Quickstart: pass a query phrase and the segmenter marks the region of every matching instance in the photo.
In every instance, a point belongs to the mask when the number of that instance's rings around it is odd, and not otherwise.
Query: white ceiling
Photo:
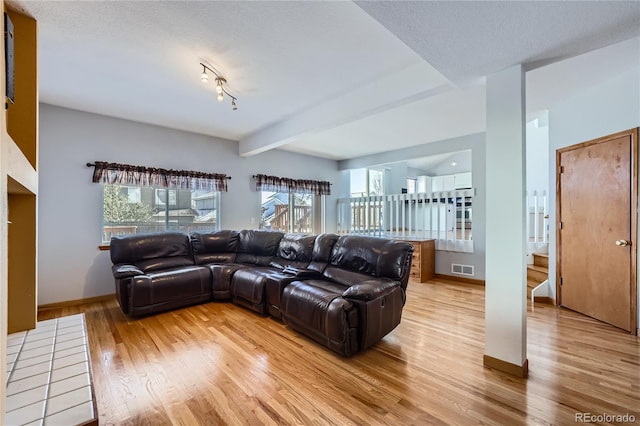
[[[417,169],[422,174],[430,176],[442,175],[468,172],[472,172],[472,154],[471,150],[460,151],[440,154],[427,157],[417,158],[406,161],[407,167]],[[455,165],[451,164],[455,161]]]
[[[531,71],[527,74],[528,112],[534,114],[584,88],[639,63],[639,38],[562,62],[554,62],[640,35],[640,2],[526,2],[306,2],[98,1],[9,1],[10,6],[34,16],[39,22],[39,63],[40,97],[42,102],[240,141],[239,152],[248,156],[268,149],[279,148],[335,159],[344,159],[484,131],[484,75],[521,62]],[[200,83],[201,60],[213,66],[227,78],[229,90],[238,97],[238,111],[232,111],[228,101],[217,103],[213,86]]]

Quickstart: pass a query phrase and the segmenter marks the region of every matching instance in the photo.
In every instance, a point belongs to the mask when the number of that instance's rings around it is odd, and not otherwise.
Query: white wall
[[[438,164],[431,167],[426,171],[429,176],[436,176],[449,175],[467,172],[473,172],[472,167],[472,154],[471,150],[464,150],[453,154],[442,161]],[[455,166],[450,165],[453,161],[457,162]]]
[[[385,165],[385,194],[400,194],[403,188],[407,188],[408,167],[406,162],[401,162]]]
[[[416,179],[417,179],[418,176],[424,175],[426,174],[424,170],[414,168],[410,167],[407,167],[407,178]]]
[[[550,110],[549,135],[549,192],[555,194],[556,181],[555,164],[556,150],[562,148],[640,126],[640,66],[636,66],[612,79],[590,88],[556,106]],[[556,202],[555,197],[550,197],[550,216],[549,277],[551,297],[556,298]]]
[[[441,251],[436,251],[436,273],[451,275],[451,264],[454,263],[474,266],[475,275],[473,278],[483,280],[485,276],[485,243],[486,239],[485,224],[486,217],[485,186],[486,165],[485,160],[485,133],[480,133],[429,143],[414,146],[356,158],[348,160],[338,161],[339,170],[355,169],[383,164],[405,161],[416,158],[466,150],[471,150],[473,187],[476,191],[473,208],[473,229],[474,253],[464,253]]]
[[[101,237],[102,185],[90,183],[93,169],[85,166],[87,162],[106,161],[166,168],[195,170],[229,174],[232,178],[228,183],[228,191],[221,196],[221,229],[255,228],[250,218],[260,219],[260,195],[256,192],[252,175],[262,173],[290,177],[332,181],[332,195],[326,197],[326,232],[336,231],[336,203],[343,182],[335,161],[275,150],[247,158],[239,157],[237,142],[42,104],[40,112],[39,228],[38,303],[43,304],[79,299],[114,293],[114,282],[110,268],[111,264],[108,251],[98,252]]]
[[[547,124],[548,120],[534,120],[526,124],[526,185],[527,191],[540,190],[545,190],[548,188],[549,176],[549,128]]]

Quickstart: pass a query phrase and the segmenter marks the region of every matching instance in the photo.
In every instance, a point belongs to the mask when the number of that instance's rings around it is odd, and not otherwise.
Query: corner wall
[[[38,287],[38,305],[95,297],[115,293],[109,251],[99,251],[102,208],[102,185],[90,183],[93,169],[86,167],[86,162],[105,161],[169,168],[225,173],[233,177],[228,183],[228,192],[221,194],[221,229],[254,228],[258,226],[260,213],[260,194],[256,192],[252,174],[263,173],[289,177],[327,180],[333,183],[331,196],[326,197],[326,232],[336,232],[336,201],[341,191],[342,180],[335,161],[276,150],[246,158],[239,157],[237,142],[73,110],[41,103],[40,114],[39,232]]]
[[[562,148],[640,126],[640,65],[621,73],[615,78],[604,82],[585,91],[550,110],[549,137],[549,194],[556,194],[556,167],[555,160],[556,150]],[[550,211],[549,230],[550,237],[549,252],[549,273],[550,295],[556,300],[556,201],[555,196],[551,196],[549,206]],[[640,52],[640,39],[636,39],[638,46],[637,52]],[[640,242],[640,234],[635,239]]]
[[[548,158],[549,150],[549,129],[548,125],[539,125],[533,121],[526,124],[526,187],[527,191],[534,191],[545,190],[550,186],[548,184],[549,168],[554,166],[549,164]]]

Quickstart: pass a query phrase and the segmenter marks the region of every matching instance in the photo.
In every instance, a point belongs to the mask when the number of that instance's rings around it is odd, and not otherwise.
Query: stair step
[[[527,265],[528,269],[530,269],[542,272],[548,273],[548,268],[544,266],[537,265],[533,264],[535,265]]]
[[[533,253],[534,263],[534,265],[548,268],[548,254],[542,253]]]
[[[540,283],[537,282],[532,280],[527,280],[527,291],[529,292],[534,288],[540,284]]]
[[[531,280],[528,279],[527,282],[527,299],[530,299],[531,297],[531,290],[539,285],[541,283]]]
[[[542,266],[534,265],[527,265],[527,279],[533,281],[540,283],[547,279],[548,279],[548,268]]]

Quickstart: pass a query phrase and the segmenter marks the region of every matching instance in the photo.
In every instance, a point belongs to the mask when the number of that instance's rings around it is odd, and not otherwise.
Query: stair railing
[[[377,236],[398,239],[419,240],[436,239],[436,250],[464,252],[473,252],[472,230],[474,189],[467,189],[427,193],[397,194],[344,198],[338,199],[338,233]]]
[[[535,190],[526,192],[526,226],[529,245],[536,246],[543,244],[548,244],[549,240],[549,236],[548,199],[546,190]]]

